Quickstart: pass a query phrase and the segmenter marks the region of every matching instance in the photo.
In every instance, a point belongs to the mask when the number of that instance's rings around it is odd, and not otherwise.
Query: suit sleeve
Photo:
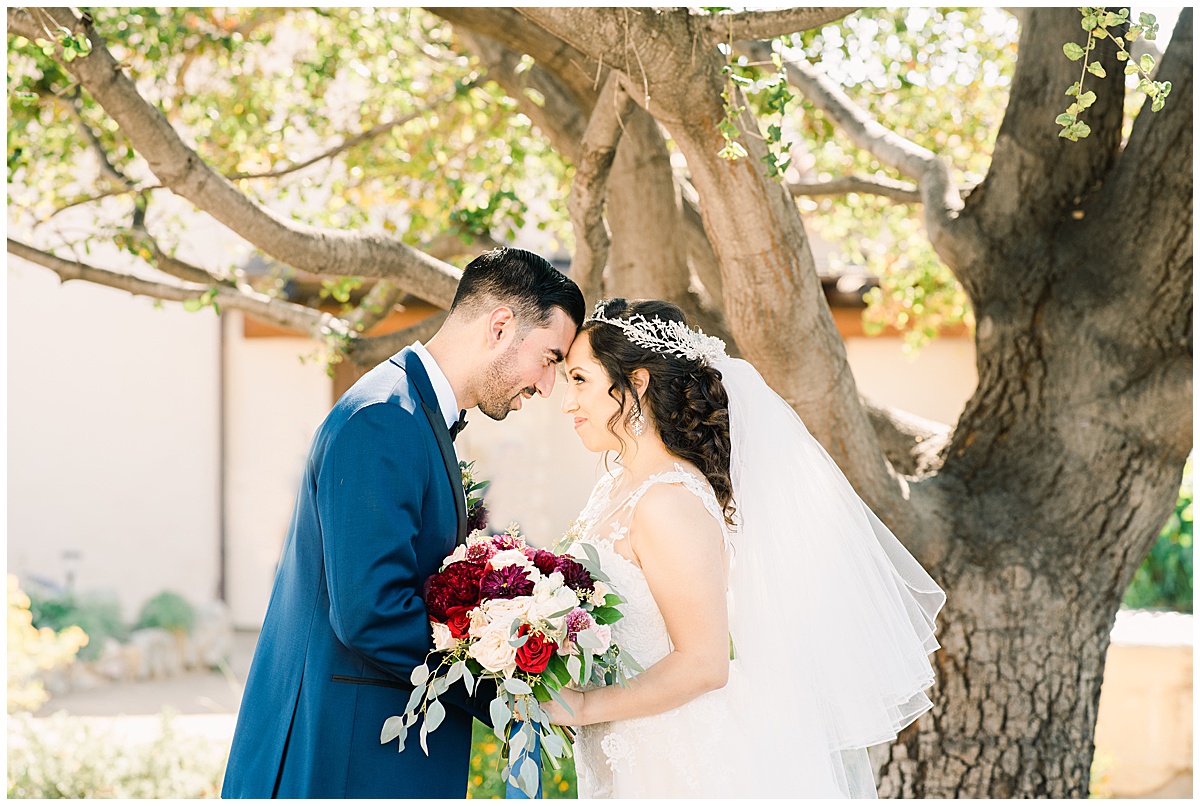
[[[381,669],[406,680],[412,669],[423,661],[430,645],[427,611],[419,594],[420,580],[414,543],[421,526],[421,506],[432,470],[418,420],[408,411],[386,403],[368,405],[354,413],[331,441],[319,472],[317,495],[330,606],[329,619],[336,637],[347,647]]]

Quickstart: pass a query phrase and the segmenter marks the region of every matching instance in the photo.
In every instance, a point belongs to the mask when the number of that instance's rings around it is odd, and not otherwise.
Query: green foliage
[[[853,102],[899,134],[953,163],[958,184],[968,187],[980,181],[989,168],[995,138],[1006,107],[1017,53],[1017,23],[1002,9],[863,9],[835,24],[798,34],[776,46],[784,61],[803,57],[832,79]],[[875,195],[851,194],[842,197],[802,198],[798,203],[807,228],[836,246],[828,261],[830,273],[861,269],[880,278],[880,288],[868,295],[864,324],[869,333],[893,327],[905,333],[906,349],[916,350],[944,327],[974,323],[966,294],[934,252],[924,231],[922,206],[900,204]],[[784,130],[803,147],[796,166],[811,178],[822,181],[850,175],[897,180],[906,178],[846,141],[826,115],[802,97],[785,115]],[[758,96],[750,96],[752,107],[761,114]]]
[[[467,797],[475,799],[504,799],[505,788],[501,773],[505,763],[501,756],[501,746],[490,727],[477,720],[474,724]],[[561,761],[561,769],[554,770],[544,763],[542,773],[543,796],[548,799],[573,799],[577,797],[576,777],[573,758],[566,758]]]
[[[420,9],[94,8],[95,28],[150,100],[207,162],[224,175],[281,172],[379,126],[381,131],[310,167],[276,177],[237,179],[239,189],[261,204],[286,203],[288,214],[313,225],[380,230],[415,246],[448,232],[507,240],[526,223],[529,199],[545,199],[549,210],[544,224],[559,241],[570,238],[564,188],[570,171],[509,97],[489,81],[470,88],[482,72],[477,61],[456,51],[451,25]],[[88,150],[67,103],[78,103],[79,115],[100,142],[110,162],[143,189],[157,184],[113,122],[86,93],[79,96],[71,78],[33,43],[10,35],[8,52],[9,128],[8,149],[10,219],[33,225],[72,203],[113,191],[113,197],[88,203],[99,220],[90,238],[108,239],[128,227],[134,212],[133,194],[92,181],[96,156]],[[164,205],[151,205],[146,226],[169,252],[172,245]],[[149,257],[132,239],[123,248],[142,259]],[[389,128],[385,124],[408,117],[407,123]]]
[[[192,605],[179,594],[169,591],[163,591],[145,602],[140,610],[137,624],[137,628],[158,628],[180,632],[189,632],[194,624],[195,614]]]
[[[1123,599],[1124,606],[1135,608],[1162,608],[1191,613],[1193,609],[1193,588],[1194,576],[1193,553],[1193,496],[1190,459],[1184,475],[1184,480],[1175,509],[1160,533],[1158,539],[1137,571]]]
[[[30,595],[33,627],[62,631],[72,626],[78,626],[88,637],[88,644],[81,649],[79,656],[82,660],[98,659],[107,638],[122,640],[128,636],[129,628],[121,617],[119,605],[114,597],[100,594],[80,595],[70,592],[60,595],[46,598]]]
[[[1103,79],[1107,73],[1098,61],[1087,61],[1100,39],[1111,38],[1118,49],[1117,58],[1126,62],[1124,76],[1142,75],[1136,86],[1152,100],[1151,110],[1156,112],[1162,109],[1171,90],[1170,82],[1150,81],[1150,72],[1154,69],[1155,61],[1151,55],[1145,54],[1136,63],[1128,52],[1127,47],[1140,36],[1151,41],[1156,38],[1159,26],[1152,14],[1141,13],[1137,22],[1130,19],[1129,8],[1112,13],[1101,7],[1082,7],[1081,27],[1088,34],[1084,47],[1070,41],[1063,46],[1064,55],[1072,61],[1079,61],[1083,65],[1080,80],[1069,87],[1065,94],[1075,98],[1066,111],[1058,116],[1055,122],[1062,127],[1059,137],[1074,141],[1087,137],[1092,129],[1078,117],[1082,112],[1094,104],[1096,97],[1094,92],[1084,90],[1084,83],[1089,73]],[[1128,26],[1122,34],[1118,29]]]
[[[9,718],[8,729],[7,798],[218,798],[228,749],[222,742],[176,733],[170,713],[163,713],[161,732],[149,742],[126,739],[99,728],[86,719],[59,712],[48,719],[34,719],[25,714]]]

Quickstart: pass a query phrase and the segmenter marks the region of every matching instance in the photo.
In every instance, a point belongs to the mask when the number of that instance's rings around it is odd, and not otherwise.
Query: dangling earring
[[[639,404],[630,412],[629,422],[631,430],[634,436],[639,437],[644,433],[646,421]]]

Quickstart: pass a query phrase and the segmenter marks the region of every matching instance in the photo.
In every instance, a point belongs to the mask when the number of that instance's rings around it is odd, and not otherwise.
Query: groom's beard
[[[515,407],[516,401],[524,394],[532,395],[537,393],[536,387],[515,388],[520,382],[515,366],[518,343],[513,344],[505,353],[497,358],[486,370],[478,407],[481,412],[494,420],[503,420]]]

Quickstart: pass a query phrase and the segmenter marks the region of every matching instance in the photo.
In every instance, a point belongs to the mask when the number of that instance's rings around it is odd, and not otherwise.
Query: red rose
[[[432,620],[444,623],[451,609],[459,607],[472,608],[480,603],[480,589],[479,584],[484,572],[484,564],[465,561],[453,563],[440,572],[432,575],[427,579],[424,588],[424,598],[428,614]]]
[[[470,625],[470,618],[468,614],[472,608],[467,606],[450,607],[446,612],[445,624],[449,629],[452,636],[457,639],[462,639],[467,638]]]
[[[541,633],[535,633],[529,634],[529,625],[522,625],[517,635],[528,635],[528,639],[517,651],[515,661],[518,668],[528,673],[539,674],[545,670],[550,659],[558,647],[557,643],[548,639]]]

